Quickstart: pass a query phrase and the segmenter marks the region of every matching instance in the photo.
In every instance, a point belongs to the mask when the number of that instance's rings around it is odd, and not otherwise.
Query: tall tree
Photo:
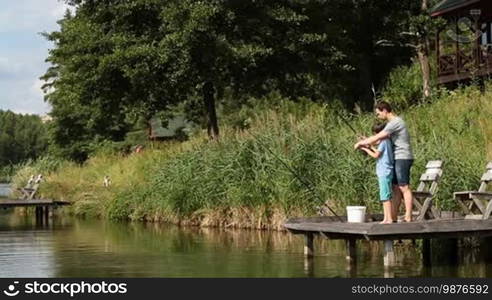
[[[430,79],[430,73],[429,52],[430,44],[428,35],[424,35],[426,36],[422,36],[421,40],[417,48],[417,53],[421,67],[422,72],[423,84],[423,97],[428,98],[431,92]],[[421,10],[423,14],[428,13],[429,5],[429,0],[422,0]]]
[[[215,98],[227,88],[237,94],[245,93],[259,95],[277,89],[290,96],[305,95],[312,96],[322,90],[317,85],[326,87],[329,75],[340,71],[344,65],[337,63],[344,57],[336,48],[337,37],[328,38],[327,32],[335,32],[336,25],[332,25],[321,12],[326,11],[323,1],[282,1],[278,2],[256,1],[220,1],[216,0],[200,1],[164,1],[150,0],[114,1],[69,1],[77,7],[74,17],[69,14],[60,22],[61,30],[45,36],[56,44],[48,59],[53,65],[43,78],[48,82],[45,88],[53,88],[46,98],[54,106],[53,115],[57,124],[64,119],[81,130],[77,138],[83,140],[87,137],[116,138],[125,130],[125,118],[132,112],[150,117],[157,111],[200,94],[207,112],[209,133],[212,138],[217,138],[219,133],[215,111]],[[58,127],[54,132],[58,143],[68,142],[69,130]],[[65,113],[69,108],[76,108],[77,112]],[[76,120],[67,116],[81,116]],[[111,117],[107,117],[108,112],[112,112]]]
[[[90,144],[103,139],[117,140],[123,138],[132,120],[144,118],[148,120],[156,113],[178,103],[200,98],[206,117],[209,136],[216,140],[219,135],[217,116],[215,110],[216,102],[226,90],[235,103],[248,96],[260,96],[275,90],[292,99],[302,96],[314,99],[350,99],[347,106],[352,106],[354,97],[370,105],[370,89],[373,82],[377,84],[393,65],[396,57],[409,56],[377,47],[376,41],[392,34],[405,15],[401,12],[402,3],[390,0],[302,0],[261,1],[183,0],[109,0],[105,1],[71,0],[67,3],[76,7],[73,15],[67,13],[60,22],[61,30],[44,35],[56,45],[50,52],[48,60],[52,65],[43,77],[48,91],[46,98],[53,106],[54,125],[52,130],[54,141],[70,155],[83,159]]]
[[[397,35],[389,38],[389,40],[382,40],[378,42],[382,45],[391,46],[406,47],[413,50],[420,65],[422,77],[422,98],[428,98],[431,94],[431,66],[429,57],[431,46],[430,40],[434,35],[437,29],[444,25],[444,20],[431,18],[429,11],[433,6],[437,4],[440,0],[413,0],[409,2],[408,9],[403,11],[408,15],[400,19],[400,24],[396,28],[395,32]]]
[[[0,167],[16,164],[30,159],[34,159],[46,153],[48,144],[47,125],[42,122],[39,116],[33,115],[23,115],[14,113],[10,111],[4,111],[0,110]]]

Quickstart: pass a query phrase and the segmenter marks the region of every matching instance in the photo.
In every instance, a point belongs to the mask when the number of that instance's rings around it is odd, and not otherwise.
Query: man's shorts
[[[393,185],[403,186],[405,185],[409,185],[410,183],[410,170],[412,166],[413,162],[413,160],[402,160],[398,159],[396,160],[395,161],[394,168]]]
[[[384,176],[378,177],[379,185],[380,197],[380,201],[387,201],[391,199],[392,197],[392,184],[393,176],[391,175],[389,176]]]

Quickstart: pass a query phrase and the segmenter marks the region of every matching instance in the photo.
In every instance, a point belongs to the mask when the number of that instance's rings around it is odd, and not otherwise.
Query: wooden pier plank
[[[294,230],[303,231],[323,232],[328,233],[332,232],[335,233],[365,234],[366,234],[368,229],[374,224],[372,223],[338,223],[332,222],[334,223],[309,223],[289,224],[285,224],[286,228]]]
[[[347,222],[347,217],[345,216],[317,216],[313,217],[300,217],[292,218],[288,219],[285,223],[287,224],[304,223],[320,223],[343,222]],[[382,215],[384,214],[371,214],[366,216],[367,223],[368,222],[377,221],[382,221],[384,216]]]
[[[482,235],[492,235],[492,219],[480,220],[471,220],[462,218],[456,219],[435,219],[418,222],[387,224],[379,224],[378,222],[364,223],[328,222],[318,222],[286,223],[284,226],[293,233],[304,233],[308,232],[319,233],[328,238],[347,238],[370,239],[377,239],[422,238],[460,236],[476,233]]]
[[[27,206],[42,206],[40,205],[47,206],[54,206],[69,205],[72,203],[65,201],[58,201],[50,199],[30,199],[32,200],[26,199],[0,199],[0,208]]]

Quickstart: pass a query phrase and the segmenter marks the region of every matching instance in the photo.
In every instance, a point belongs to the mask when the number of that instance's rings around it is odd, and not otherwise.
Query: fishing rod
[[[374,85],[374,83],[371,83],[371,90],[373,94],[374,107],[375,105],[376,107],[377,101],[377,96],[376,91]]]
[[[361,138],[362,136],[358,134],[354,128],[351,125],[343,116],[342,114],[338,114],[339,118],[351,129],[358,138]],[[373,146],[369,146],[369,150],[370,149],[375,152],[376,151],[377,151]],[[365,155],[367,155],[368,154],[361,149],[359,150]],[[366,201],[364,201],[366,203],[366,207],[367,205]],[[373,86],[373,90],[374,92],[374,88]]]
[[[340,114],[336,116],[339,116],[342,120],[354,133],[358,138],[362,137],[351,125],[343,116],[343,114]],[[374,84],[375,83],[371,83],[371,91],[373,95],[374,105],[376,105],[377,101],[377,96]]]
[[[333,215],[343,222],[343,219],[335,213],[335,211],[330,207],[322,199],[314,188],[311,182],[307,182],[296,173],[285,161],[280,158],[268,147],[264,144],[253,134],[247,129],[246,128],[246,132],[252,136],[258,144],[264,148],[266,150],[274,157],[287,169],[293,174],[295,178],[296,178],[319,200],[324,203],[324,204]]]
[[[343,116],[342,114],[338,114],[339,118],[351,129],[358,138],[365,138],[365,137],[359,134]],[[369,148],[374,151],[377,150],[374,147],[370,146]],[[364,151],[363,154],[366,154]]]
[[[359,137],[360,136],[357,132],[351,125],[343,116],[342,114],[337,115],[339,114],[336,115],[339,116],[342,121],[353,131],[355,135]]]

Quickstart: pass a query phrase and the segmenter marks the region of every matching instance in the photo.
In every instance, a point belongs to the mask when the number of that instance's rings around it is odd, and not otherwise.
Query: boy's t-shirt
[[[381,154],[377,160],[376,167],[376,172],[378,177],[388,176],[392,175],[393,170],[394,166],[394,161],[393,148],[390,139],[384,139],[379,144],[377,149]]]

